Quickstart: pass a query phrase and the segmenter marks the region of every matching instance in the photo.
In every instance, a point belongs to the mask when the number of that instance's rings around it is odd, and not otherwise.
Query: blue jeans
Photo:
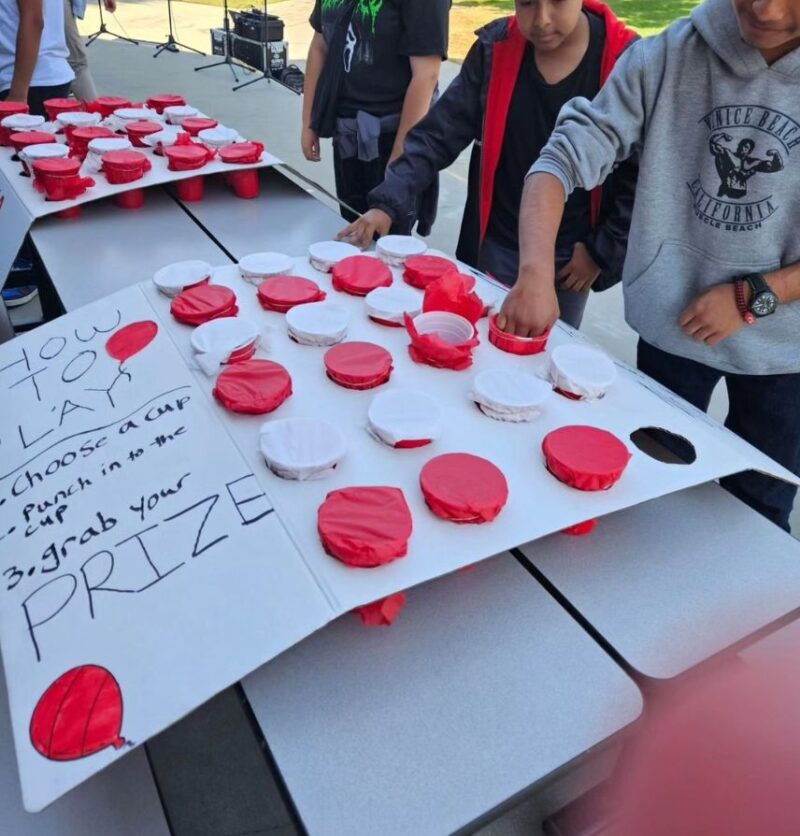
[[[503,246],[487,236],[481,246],[478,268],[510,288],[516,283],[519,270],[519,257],[518,252]],[[574,328],[580,328],[590,292],[577,292],[556,287],[556,291],[560,310],[560,319]],[[555,269],[556,273],[571,260],[571,252],[557,253]]]
[[[715,385],[724,377],[729,397],[730,406],[725,426],[792,472],[800,475],[800,373],[762,376],[727,374],[694,361],[664,352],[640,339],[638,346],[638,368],[698,408],[707,411]],[[794,486],[751,470],[721,479],[721,486],[752,508],[789,532],[789,520],[797,490]]]

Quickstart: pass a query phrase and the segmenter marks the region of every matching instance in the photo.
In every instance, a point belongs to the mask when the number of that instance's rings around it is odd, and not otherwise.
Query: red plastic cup
[[[102,155],[102,171],[111,185],[120,185],[127,184],[141,179],[152,167],[148,158],[141,152],[127,150],[125,151],[111,151]]]
[[[44,101],[44,108],[50,121],[55,121],[58,115],[65,112],[73,112],[82,110],[83,106],[80,100],[73,98],[55,98]]]
[[[163,130],[163,126],[155,122],[147,120],[141,120],[129,123],[126,126],[127,133],[133,146],[139,148],[143,148],[150,147],[142,140],[146,137]]]
[[[243,199],[253,199],[258,197],[260,193],[260,181],[258,169],[249,169],[229,172],[226,177],[226,183],[232,190],[237,197]]]
[[[139,188],[123,192],[115,195],[114,200],[115,205],[123,209],[139,209],[144,205],[145,193],[145,189]]]
[[[21,150],[30,145],[39,144],[56,143],[56,137],[52,134],[40,131],[25,131],[10,134],[9,138],[9,142],[15,151],[15,160]]]
[[[12,115],[29,113],[29,109],[28,104],[17,102],[0,101],[0,122],[6,117]],[[3,128],[0,124],[0,146],[6,146],[10,145],[9,138],[12,131],[7,128]]]
[[[181,124],[182,129],[193,137],[197,137],[200,131],[217,127],[219,122],[211,118],[203,117],[187,117]]]
[[[107,118],[111,116],[115,110],[132,106],[131,101],[123,97],[113,96],[104,96],[86,104],[86,109],[91,112],[99,112],[103,118]]]
[[[489,321],[489,341],[496,347],[505,352],[518,355],[532,355],[544,352],[552,329],[548,329],[540,336],[532,338],[520,337],[501,330],[496,324],[496,316],[492,316]]]
[[[36,161],[33,165],[34,186],[39,192],[43,192],[49,201],[60,201],[73,199],[84,193],[86,189],[94,185],[94,180],[90,178],[81,178],[80,173],[80,161],[69,158],[50,158]]]
[[[201,174],[200,176],[192,177],[177,181],[175,185],[178,199],[184,202],[197,202],[202,201],[204,194],[204,183],[205,179]]]
[[[89,144],[92,140],[100,138],[111,138],[115,136],[114,132],[108,128],[100,126],[88,126],[86,127],[74,128],[67,132],[67,137],[70,148],[70,155],[73,157],[82,161],[87,157]]]
[[[177,94],[156,94],[147,99],[146,103],[148,107],[154,110],[159,114],[162,114],[165,108],[171,106],[185,106],[186,102],[184,98]]]
[[[72,219],[80,217],[82,213],[82,205],[77,205],[66,209],[61,210],[57,213],[57,217],[65,219]]]

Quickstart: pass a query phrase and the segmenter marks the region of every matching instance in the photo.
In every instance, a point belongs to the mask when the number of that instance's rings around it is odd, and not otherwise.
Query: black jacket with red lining
[[[486,232],[492,205],[495,176],[500,159],[510,103],[528,43],[518,28],[515,16],[494,21],[476,32],[478,39],[469,52],[458,75],[423,120],[407,135],[403,155],[388,168],[384,182],[369,194],[369,205],[387,212],[393,220],[414,215],[416,198],[440,171],[448,167],[469,144],[474,142],[469,169],[468,191],[456,256],[467,264],[478,266],[480,247]],[[586,243],[603,272],[594,287],[599,291],[619,281],[624,261],[638,171],[637,160],[631,159],[619,166],[602,187],[591,194],[593,233]],[[637,36],[620,21],[606,5],[596,0],[583,0],[587,13],[599,15],[605,22],[605,42],[601,65],[601,83],[605,82],[622,52]]]

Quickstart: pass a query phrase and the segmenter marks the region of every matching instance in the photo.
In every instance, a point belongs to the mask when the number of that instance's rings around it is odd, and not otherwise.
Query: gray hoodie
[[[659,36],[634,43],[620,59],[612,75],[593,102],[575,98],[562,109],[555,132],[530,172],[547,172],[559,178],[568,194],[578,187],[590,189],[603,182],[617,162],[626,159],[634,148],[641,147],[640,172],[623,276],[626,320],[645,340],[663,350],[727,372],[757,375],[800,372],[800,303],[780,305],[776,313],[742,329],[713,349],[684,336],[677,322],[682,311],[704,289],[749,272],[767,272],[800,261],[800,47],[769,67],[758,51],[742,42],[731,0],[707,0],[687,19],[679,20]]]

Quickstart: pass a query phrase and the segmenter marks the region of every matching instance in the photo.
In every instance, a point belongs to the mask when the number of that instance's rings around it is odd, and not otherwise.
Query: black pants
[[[349,206],[354,213],[340,206],[341,216],[348,222],[354,222],[359,215],[369,211],[367,199],[368,193],[383,182],[396,137],[396,133],[386,133],[379,137],[379,155],[375,160],[364,162],[355,157],[342,160],[334,139],[334,167],[336,190],[338,199]],[[413,222],[401,221],[393,224],[392,232],[396,234],[410,234]]]
[[[764,376],[728,374],[695,361],[668,354],[640,339],[638,347],[638,368],[704,412],[708,409],[715,385],[724,377],[729,396],[730,406],[725,426],[792,472],[800,475],[800,373]],[[789,532],[789,519],[797,490],[794,486],[754,471],[746,471],[720,480],[721,486],[745,503]]]
[[[44,103],[47,99],[68,97],[70,89],[70,82],[62,85],[38,87],[30,87],[28,93],[28,105],[31,114],[48,117],[44,107]],[[6,100],[9,90],[0,92],[0,101]]]

